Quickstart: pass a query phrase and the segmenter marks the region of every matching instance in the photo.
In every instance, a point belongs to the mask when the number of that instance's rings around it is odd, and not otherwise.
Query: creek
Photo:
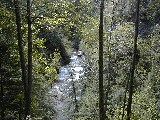
[[[59,77],[57,81],[50,90],[52,105],[55,111],[55,120],[73,120],[74,113],[78,110],[78,102],[80,101],[82,93],[84,87],[84,83],[83,79],[85,71],[85,60],[84,56],[81,51],[77,51],[79,52],[72,52],[70,59],[70,63],[68,65],[64,66],[61,67],[59,71]]]

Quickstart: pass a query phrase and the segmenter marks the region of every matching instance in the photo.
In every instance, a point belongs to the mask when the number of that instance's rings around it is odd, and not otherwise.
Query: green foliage
[[[67,53],[71,54],[72,49],[73,51],[74,40],[81,40],[80,43],[79,49],[85,51],[86,61],[86,71],[84,79],[85,86],[81,100],[78,103],[79,107],[79,111],[75,113],[75,120],[98,119],[98,36],[99,14],[97,9],[99,4],[92,0],[81,0],[78,2],[67,0],[34,0],[32,3],[32,20],[33,52],[33,81],[32,104],[32,113],[33,119],[41,118],[45,116],[54,116],[54,111],[51,105],[51,101],[47,97],[50,85],[56,81],[58,77],[57,71],[60,67],[60,62],[61,56],[57,49],[59,44],[63,43]],[[130,79],[130,68],[133,51],[134,28],[134,24],[132,21],[134,20],[135,0],[123,0],[119,1],[115,0],[113,1],[108,1],[105,6],[104,37],[104,79],[105,77],[104,86],[106,94],[105,98],[107,103],[105,104],[106,110],[106,114],[110,120],[120,120],[122,116],[123,105],[124,101],[127,81]],[[134,91],[132,110],[132,120],[158,120],[160,117],[159,111],[160,99],[160,70],[159,72],[160,62],[160,37],[159,32],[160,26],[158,22],[159,16],[159,8],[160,4],[159,0],[148,1],[142,1],[140,20],[141,23],[149,22],[151,25],[150,32],[146,27],[145,29],[147,34],[144,38],[141,34],[138,39],[138,49],[140,54],[140,58],[138,58],[135,72]],[[3,101],[5,110],[5,116],[12,115],[16,120],[19,116],[24,114],[24,104],[23,85],[21,79],[21,73],[17,37],[15,21],[14,8],[11,1],[3,1],[0,4],[0,61],[0,73],[1,85],[3,88]],[[20,1],[22,24],[23,43],[25,54],[25,58],[27,58],[27,29],[25,1]],[[107,83],[109,79],[108,75],[109,71],[111,76],[111,84]],[[48,49],[45,43],[50,40],[50,48]],[[144,28],[140,25],[143,33]],[[2,112],[3,108],[0,108],[0,112]],[[128,91],[125,96],[128,97]]]
[[[142,5],[142,11],[141,9],[142,13],[142,19],[146,21],[149,21],[154,24],[156,22],[157,24],[158,21],[157,20],[159,17],[160,12],[159,8],[160,4],[160,1],[156,0],[152,1],[146,1],[148,2],[147,6],[145,3],[143,7],[143,3]]]
[[[119,13],[112,14],[110,9],[106,8],[108,13],[105,17],[105,33],[104,38],[106,39],[104,42],[104,61],[105,65],[104,68],[104,72],[105,80],[104,85],[108,90],[108,79],[107,75],[108,69],[108,57],[110,57],[110,61],[111,81],[110,85],[109,96],[105,99],[107,99],[107,109],[106,114],[108,117],[108,119],[115,120],[121,120],[123,107],[124,97],[127,82],[130,77],[130,71],[131,59],[133,52],[134,25],[134,23],[130,22],[125,22],[127,18],[125,16],[121,20],[117,20],[118,15]],[[155,120],[159,118],[159,97],[156,95],[159,95],[158,89],[159,83],[159,41],[159,31],[158,33],[159,24],[154,25],[154,29],[150,37],[143,38],[139,37],[138,42],[138,48],[140,56],[137,60],[136,72],[134,85],[134,89],[133,106],[132,111],[133,113],[131,118],[134,120],[152,119]],[[88,111],[88,118],[90,119],[94,119],[94,117],[90,117],[89,115],[96,112],[97,108],[98,98],[94,97],[93,96],[97,96],[97,89],[98,81],[97,83],[98,77],[97,79],[98,71],[98,38],[97,33],[98,35],[98,21],[96,17],[95,18],[91,18],[89,23],[84,27],[82,32],[83,38],[81,42],[81,47],[85,52],[86,56],[88,56],[87,62],[90,67],[89,68],[93,71],[88,71],[86,78],[86,90],[84,96],[85,99],[82,99],[80,107],[80,111],[79,115],[84,112]],[[112,26],[112,30],[110,30],[112,19],[110,15],[114,16],[113,19],[118,22]],[[80,116],[80,119],[86,119],[87,116],[83,117]],[[122,7],[117,5],[116,9],[120,9],[117,7]],[[108,7],[109,5],[112,3],[108,3]],[[130,13],[125,12],[129,15]],[[111,36],[109,35],[111,31]],[[92,95],[92,100],[90,100]],[[90,108],[87,106],[92,106]],[[88,99],[90,102],[87,102]],[[127,95],[128,98],[128,92]]]

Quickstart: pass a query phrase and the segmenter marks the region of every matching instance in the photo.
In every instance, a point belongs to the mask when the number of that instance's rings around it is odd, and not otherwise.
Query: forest
[[[0,0],[0,120],[160,120],[160,0]]]

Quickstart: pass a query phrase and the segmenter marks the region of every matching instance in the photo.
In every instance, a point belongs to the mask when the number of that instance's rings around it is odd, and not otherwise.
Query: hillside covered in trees
[[[0,120],[73,120],[160,120],[160,0],[1,0],[0,3]],[[53,104],[55,101],[50,96],[57,97],[60,93],[54,95],[55,85],[60,84],[59,80],[64,81],[71,80],[72,91],[70,96],[75,96],[71,99],[65,98],[64,101],[73,102],[72,115],[67,115],[71,118],[56,118],[57,112]],[[76,78],[78,82],[73,81],[74,76],[81,74],[79,69],[83,69],[83,75]],[[72,73],[64,71],[67,67],[72,69]],[[61,111],[61,113],[70,114],[69,110]],[[77,97],[78,89],[81,93],[80,98]],[[81,65],[77,70],[73,67],[77,65]],[[68,76],[64,76],[67,72]],[[81,86],[81,89],[77,88]]]

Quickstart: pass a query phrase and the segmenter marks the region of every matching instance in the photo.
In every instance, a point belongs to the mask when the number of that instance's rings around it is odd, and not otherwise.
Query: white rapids
[[[83,56],[81,51],[77,51],[79,52],[74,52],[71,54],[70,61],[69,65],[63,66],[60,68],[59,72],[59,76],[58,80],[53,86],[49,93],[50,93],[53,108],[54,108],[56,116],[55,115],[55,120],[73,120],[73,116],[75,111],[76,111],[77,103],[81,98],[83,87],[82,81],[83,79],[85,70],[84,69],[84,56]]]

